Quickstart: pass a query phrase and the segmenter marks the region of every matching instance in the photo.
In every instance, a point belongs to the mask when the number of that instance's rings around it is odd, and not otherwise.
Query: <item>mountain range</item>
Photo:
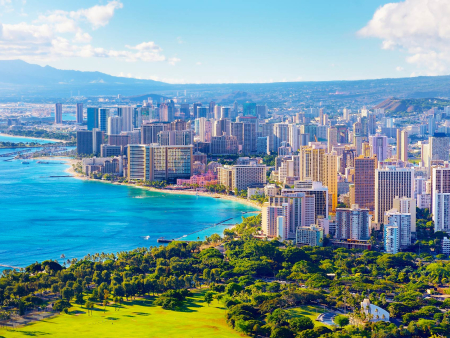
[[[374,106],[386,99],[394,97],[398,99],[408,99],[437,98],[446,99],[450,98],[450,76],[429,76],[402,78],[344,81],[298,82],[221,84],[170,84],[157,81],[113,76],[99,72],[89,72],[69,70],[62,70],[47,66],[43,67],[20,60],[0,60],[0,101],[15,101],[19,100],[40,102],[60,98],[67,99],[79,92],[83,97],[110,96],[120,94],[125,97],[134,97],[145,96],[149,93],[172,97],[178,91],[186,90],[200,94],[195,96],[199,99],[214,99],[225,104],[236,101],[271,102],[276,105],[289,99],[293,105],[310,105],[322,102],[331,104],[338,102],[343,105],[363,105]]]

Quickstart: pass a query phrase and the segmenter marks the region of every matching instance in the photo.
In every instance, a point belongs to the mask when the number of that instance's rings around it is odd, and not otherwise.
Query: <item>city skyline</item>
[[[190,2],[152,3],[123,1],[80,1],[76,5],[51,1],[31,2],[10,0],[0,2],[0,59],[17,59],[58,68],[88,71],[100,71],[111,75],[156,80],[171,83],[232,83],[345,80],[448,74],[449,54],[445,43],[450,37],[442,19],[449,10],[441,1],[408,0],[401,2],[383,1],[359,2],[357,6],[351,1],[338,2],[322,1],[316,4],[304,1],[296,2],[288,1],[282,6],[264,2],[229,2],[221,4],[198,1]]]

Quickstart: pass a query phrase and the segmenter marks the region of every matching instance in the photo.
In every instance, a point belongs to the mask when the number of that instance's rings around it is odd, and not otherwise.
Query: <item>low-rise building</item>
[[[323,246],[323,238],[324,232],[323,228],[319,227],[315,225],[311,225],[309,226],[301,226],[297,227],[296,236],[296,244],[298,245],[321,246]]]

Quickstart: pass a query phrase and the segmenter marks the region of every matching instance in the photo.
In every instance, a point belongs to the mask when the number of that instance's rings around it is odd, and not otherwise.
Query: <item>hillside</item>
[[[431,98],[417,99],[400,99],[392,97],[392,98],[387,99],[382,102],[374,107],[374,109],[379,108],[383,108],[387,111],[392,113],[405,112],[420,112],[428,110],[434,107],[441,108],[445,107],[450,105],[450,100],[446,99]]]

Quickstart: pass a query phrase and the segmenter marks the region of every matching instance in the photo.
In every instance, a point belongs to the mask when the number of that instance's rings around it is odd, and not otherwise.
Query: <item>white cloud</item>
[[[196,65],[199,66],[203,64],[201,62],[197,62]]]
[[[181,60],[175,57],[167,59],[162,53],[162,48],[151,41],[141,43],[135,46],[128,46],[123,50],[107,49],[91,45],[92,37],[79,26],[80,22],[85,19],[91,23],[93,29],[106,25],[113,16],[115,10],[124,7],[120,1],[110,1],[108,4],[70,12],[59,10],[55,10],[39,16],[32,24],[24,22],[17,24],[0,24],[0,56],[4,59],[15,59],[19,58],[28,61],[47,61],[65,57],[100,58],[113,58],[129,62],[141,61],[150,62],[168,61],[172,66]]]
[[[177,37],[177,41],[179,44],[183,44],[184,42],[181,37]]]
[[[400,72],[404,70],[404,68],[400,66],[397,66],[396,69],[396,71]]]
[[[169,58],[168,61],[169,64],[174,66],[175,64],[182,60],[176,57],[171,57],[173,58]]]
[[[406,61],[417,66],[420,73],[424,72],[429,75],[445,74],[450,72],[450,20],[447,19],[450,15],[450,7],[448,1],[444,0],[404,0],[406,1],[395,3],[389,3],[377,9],[373,17],[364,28],[362,28],[357,34],[363,37],[374,37],[382,40],[382,48],[393,50],[397,49],[409,54]]]
[[[70,11],[70,17],[77,19],[83,18],[90,22],[94,29],[104,26],[106,26],[114,15],[115,10],[123,8],[123,4],[119,1],[111,1],[104,5],[97,5],[87,9],[81,9],[77,11]]]

